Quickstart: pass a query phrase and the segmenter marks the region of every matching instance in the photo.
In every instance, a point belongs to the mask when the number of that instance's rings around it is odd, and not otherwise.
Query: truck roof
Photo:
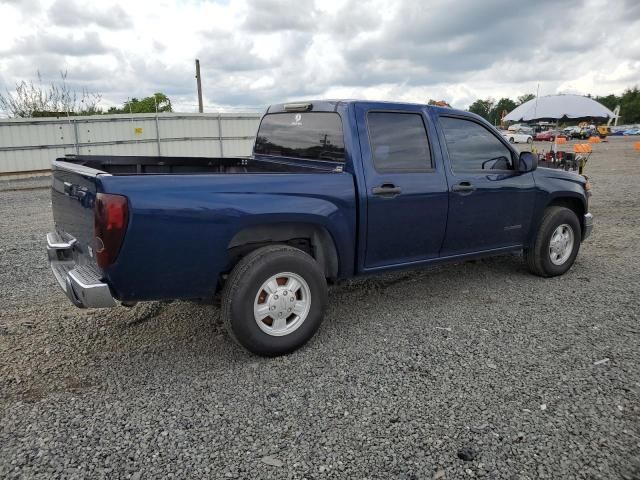
[[[273,104],[267,108],[266,113],[278,113],[288,111],[309,111],[309,104],[312,111],[321,111],[326,112],[335,111],[342,105],[356,104],[359,103],[364,104],[385,106],[387,107],[395,105],[413,106],[432,109],[441,112],[447,112],[470,116],[476,116],[469,112],[451,108],[410,102],[385,101],[356,99],[321,99],[315,100],[311,99],[309,100],[296,101]]]

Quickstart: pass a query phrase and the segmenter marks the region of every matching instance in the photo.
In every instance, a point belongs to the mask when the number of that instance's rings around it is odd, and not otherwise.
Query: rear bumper
[[[113,307],[117,305],[107,284],[101,281],[101,276],[94,266],[76,264],[73,254],[75,239],[63,238],[57,233],[53,232],[47,234],[47,254],[52,271],[60,286],[72,303],[79,308],[102,308]]]
[[[583,224],[583,232],[582,239],[583,241],[589,237],[593,229],[593,216],[591,213],[587,213],[584,215]]]

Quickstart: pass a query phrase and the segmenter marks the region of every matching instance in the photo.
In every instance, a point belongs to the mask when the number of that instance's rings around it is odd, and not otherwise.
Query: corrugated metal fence
[[[161,113],[160,114],[105,115],[82,117],[56,118],[0,119],[0,175],[11,175],[50,170],[51,161],[66,154],[192,156],[245,156],[250,155],[261,115],[255,113],[197,114]]]

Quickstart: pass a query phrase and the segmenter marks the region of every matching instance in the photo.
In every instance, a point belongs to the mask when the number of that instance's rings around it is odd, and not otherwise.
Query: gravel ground
[[[0,189],[0,477],[5,478],[341,478],[419,479],[454,478],[532,479],[537,478],[639,479],[640,473],[640,327],[639,323],[640,153],[633,150],[630,139],[615,139],[597,146],[587,169],[595,187],[592,208],[597,224],[571,271],[561,278],[543,279],[529,275],[516,255],[356,281],[332,288],[326,323],[304,349],[282,358],[264,359],[250,355],[232,343],[223,330],[216,307],[183,302],[142,304],[134,308],[84,312],[71,306],[55,284],[46,263],[42,236],[51,228],[49,193],[46,189]]]

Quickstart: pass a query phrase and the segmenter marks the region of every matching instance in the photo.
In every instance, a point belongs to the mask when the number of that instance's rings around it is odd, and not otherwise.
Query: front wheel
[[[250,253],[239,262],[230,274],[223,291],[222,300],[222,316],[228,332],[235,341],[253,353],[265,356],[275,356],[288,353],[302,346],[314,335],[323,318],[327,300],[327,285],[322,269],[311,256],[295,248],[284,245],[276,245],[260,248]]]
[[[513,143],[511,144],[515,143],[515,141],[513,137],[510,137],[509,139],[509,143]]]
[[[533,140],[530,136],[528,139],[527,137],[527,142],[528,144],[532,144],[533,142]]]
[[[581,239],[581,226],[575,213],[568,208],[557,206],[546,208],[542,222],[533,246],[524,250],[524,258],[530,271],[538,276],[549,277],[561,275],[571,268],[579,251]]]

